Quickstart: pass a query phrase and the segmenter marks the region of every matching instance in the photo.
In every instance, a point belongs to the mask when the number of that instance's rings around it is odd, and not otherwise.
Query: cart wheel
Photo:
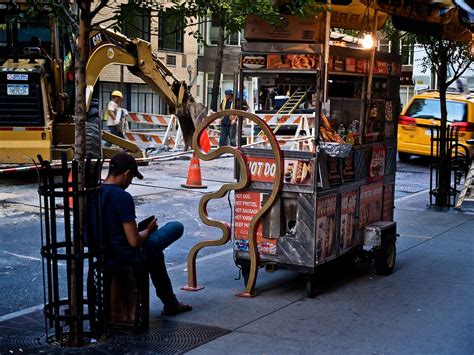
[[[307,297],[309,298],[313,298],[317,296],[319,290],[318,285],[318,284],[316,281],[314,276],[310,276],[306,281],[306,289]]]
[[[380,250],[377,251],[375,255],[374,262],[376,273],[380,275],[389,275],[393,273],[394,268],[396,260],[396,238],[392,236],[388,236],[385,240]]]

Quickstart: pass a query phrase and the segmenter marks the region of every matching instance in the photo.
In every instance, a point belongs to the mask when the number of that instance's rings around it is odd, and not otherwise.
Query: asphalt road
[[[40,214],[36,175],[34,173],[0,177],[0,316],[43,303],[43,286],[42,265],[40,253],[41,241]],[[199,198],[206,192],[217,189],[225,182],[231,181],[233,177],[233,162],[230,157],[211,162],[200,162],[204,183],[210,186],[207,190],[188,190],[181,188],[180,184],[185,182],[190,160],[177,160],[168,162],[154,163],[140,169],[146,178],[130,187],[130,191],[136,198],[138,220],[153,214],[157,216],[159,224],[163,224],[170,220],[179,220],[185,224],[185,234],[180,240],[165,251],[168,265],[173,266],[185,263],[189,249],[199,241],[219,238],[218,230],[204,226],[199,218],[197,210]],[[399,163],[398,168],[396,190],[396,200],[429,188],[429,170],[427,162],[422,159],[413,159],[408,163]],[[217,219],[230,220],[230,210],[227,198],[216,201],[211,201],[209,205],[210,216]],[[199,257],[232,248],[229,244],[218,248],[204,248]],[[60,271],[65,273],[65,266],[60,264]],[[61,288],[64,291],[64,281]]]

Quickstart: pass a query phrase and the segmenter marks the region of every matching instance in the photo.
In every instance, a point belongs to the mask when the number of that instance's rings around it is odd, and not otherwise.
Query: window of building
[[[203,18],[199,18],[198,32],[201,37],[201,38],[198,39],[198,53],[196,53],[200,56],[203,56],[204,54],[204,47],[205,45],[203,41],[204,39],[205,30],[206,26],[206,23]]]
[[[208,45],[218,45],[219,29],[219,22],[215,18],[211,18],[211,19],[208,23],[207,40]],[[242,42],[244,42],[243,35],[244,34],[240,32],[230,33],[225,42],[225,45],[231,45],[240,46]]]
[[[166,55],[166,65],[171,66],[176,66],[176,55]]]
[[[149,9],[138,8],[134,8],[127,17],[124,26],[124,34],[131,38],[140,38],[150,42],[151,35],[150,30],[151,17]]]
[[[147,113],[162,114],[166,113],[166,106],[161,97],[154,92],[148,85],[140,84],[129,84],[131,97],[130,98],[130,107],[128,110],[131,112],[140,112]]]
[[[157,94],[146,84],[124,84],[123,91],[124,99],[123,106],[130,112],[136,112],[160,114],[167,114],[167,106],[163,99]],[[107,104],[111,98],[111,93],[115,90],[120,90],[120,83],[104,82],[99,82],[99,108],[103,114]]]
[[[166,50],[179,52],[183,52],[183,41],[184,31],[183,27],[184,23],[182,16],[176,13],[171,10],[167,10],[160,15],[159,20],[158,49],[162,50]]]
[[[387,39],[380,39],[378,42],[378,51],[383,52],[390,52],[391,48],[391,41]]]
[[[408,42],[401,40],[400,44],[401,64],[404,65],[413,65],[414,49],[414,43],[412,42]]]

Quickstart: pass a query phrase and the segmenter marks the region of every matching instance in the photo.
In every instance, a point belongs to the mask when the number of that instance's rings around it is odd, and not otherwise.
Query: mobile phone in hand
[[[153,215],[139,222],[137,226],[138,231],[140,232],[146,229],[149,224],[155,219],[155,216]]]

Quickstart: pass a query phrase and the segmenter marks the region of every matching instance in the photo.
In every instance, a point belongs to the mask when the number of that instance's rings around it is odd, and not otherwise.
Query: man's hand
[[[146,229],[148,230],[148,234],[150,234],[156,230],[158,229],[157,218],[154,218],[148,225]]]
[[[123,226],[128,243],[133,247],[138,247],[148,238],[150,234],[158,228],[157,221],[155,217],[142,232],[138,232],[136,221],[123,223]]]
[[[232,115],[229,117],[231,121],[231,124],[235,124],[237,121],[238,116],[234,115]]]

